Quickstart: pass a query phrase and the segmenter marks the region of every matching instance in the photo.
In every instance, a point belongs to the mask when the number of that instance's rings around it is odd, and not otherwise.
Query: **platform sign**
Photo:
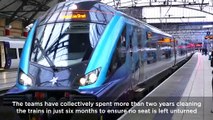
[[[85,13],[74,13],[70,15],[65,15],[61,17],[64,19],[70,19],[81,20],[85,20],[87,18],[87,14]]]

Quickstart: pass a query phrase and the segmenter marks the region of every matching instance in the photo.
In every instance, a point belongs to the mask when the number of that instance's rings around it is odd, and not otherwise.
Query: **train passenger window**
[[[142,48],[142,29],[141,28],[137,28],[137,33],[138,47],[139,49]]]
[[[15,48],[9,48],[8,51],[8,55],[9,55],[11,59],[17,59],[17,55],[16,50]]]
[[[119,45],[117,45],[118,53],[121,64],[124,64],[125,62],[127,50],[126,47],[126,26],[123,31],[117,44]]]
[[[18,49],[19,55],[20,58],[22,52],[22,48],[20,48]]]

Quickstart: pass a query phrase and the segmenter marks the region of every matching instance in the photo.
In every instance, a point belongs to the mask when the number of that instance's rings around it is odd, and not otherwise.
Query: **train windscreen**
[[[33,45],[31,57],[31,61],[46,66],[50,66],[46,57],[47,56],[52,62],[56,67],[60,67],[69,66],[84,61],[89,60],[90,57],[93,51],[99,40],[101,35],[105,29],[105,25],[95,23],[77,22],[66,22],[62,23],[58,23],[42,25],[38,27],[37,28],[35,38],[36,39]],[[39,42],[40,46],[38,46],[37,42]],[[42,47],[43,51],[41,49]],[[45,52],[45,54],[42,53]]]
[[[114,13],[112,9],[100,3],[96,2],[83,2],[79,3],[69,2],[62,2],[57,5],[48,11],[43,16],[38,19],[38,24],[36,28],[36,32],[34,36],[34,40],[33,45],[31,52],[31,62],[37,63],[41,65],[48,66],[53,66],[50,64],[54,64],[54,66],[59,67],[69,66],[84,61],[89,60],[89,59],[101,36],[104,31],[106,26],[114,15]]]

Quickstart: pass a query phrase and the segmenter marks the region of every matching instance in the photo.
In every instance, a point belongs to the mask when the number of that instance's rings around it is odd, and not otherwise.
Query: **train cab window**
[[[126,47],[126,26],[123,31],[117,44],[119,44],[117,46],[119,59],[120,59],[121,64],[124,64],[125,62],[127,50]]]
[[[93,52],[94,49],[99,41],[101,36],[105,29],[105,25],[99,24],[100,23],[80,22],[66,22],[64,23],[56,23],[52,24],[42,25],[37,28],[36,36],[34,37],[38,40],[35,40],[32,49],[31,61],[35,62],[41,65],[47,66],[51,66],[48,63],[48,62],[44,56],[49,57],[50,60],[54,62],[52,63],[58,67],[62,67],[69,66],[85,61],[88,61]],[[46,55],[42,53],[40,47],[42,47],[46,53]]]
[[[120,67],[125,63],[126,57],[126,50],[127,52],[126,47],[126,29],[125,27],[119,39],[115,50],[113,56],[111,60],[111,63],[109,67],[109,73],[113,73]]]
[[[11,59],[17,59],[17,55],[16,50],[15,48],[9,48],[8,51],[8,55],[9,55]]]

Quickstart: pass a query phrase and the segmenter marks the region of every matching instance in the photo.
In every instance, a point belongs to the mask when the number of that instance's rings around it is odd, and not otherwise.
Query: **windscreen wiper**
[[[51,60],[48,56],[46,52],[42,47],[39,40],[38,39],[37,37],[35,40],[36,42],[37,40],[36,45],[37,47],[38,45],[38,47],[41,51],[42,54],[47,61],[50,66],[53,70],[53,71],[57,71],[57,69],[53,62],[52,60],[51,62]]]

